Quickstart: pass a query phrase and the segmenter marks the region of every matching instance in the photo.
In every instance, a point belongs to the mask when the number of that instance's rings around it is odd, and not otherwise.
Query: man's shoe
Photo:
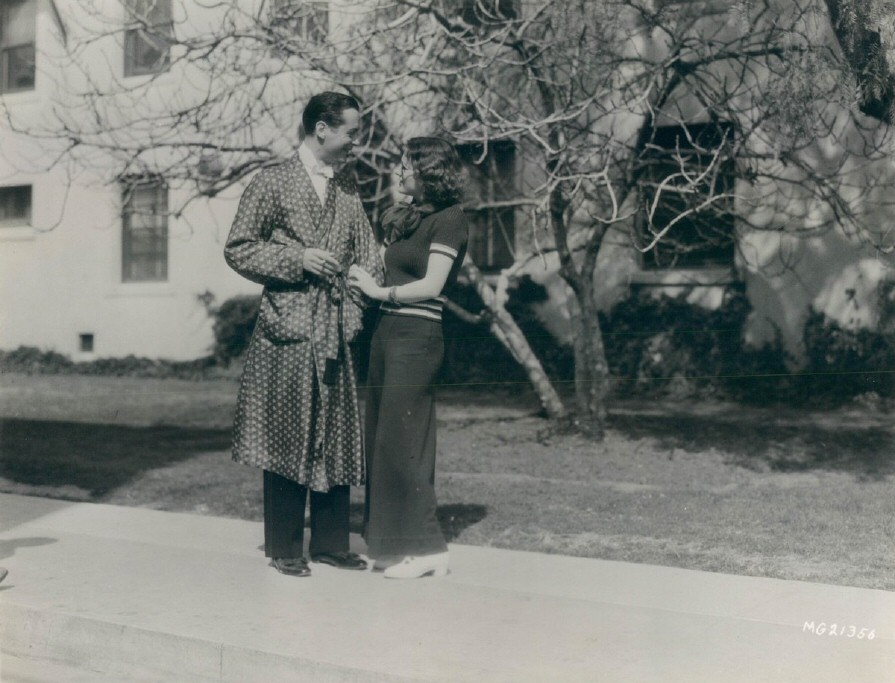
[[[310,576],[311,572],[306,559],[302,558],[273,558],[269,564],[278,570],[280,573],[292,576]]]
[[[311,561],[330,565],[341,569],[358,570],[365,570],[367,567],[367,562],[354,552],[329,552],[327,553],[321,553],[311,554]]]

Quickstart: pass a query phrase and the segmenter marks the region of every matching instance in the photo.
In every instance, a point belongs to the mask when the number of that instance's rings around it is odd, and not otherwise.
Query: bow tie
[[[311,174],[325,177],[331,180],[334,176],[334,170],[332,166],[325,165],[317,163],[313,168],[309,169]]]

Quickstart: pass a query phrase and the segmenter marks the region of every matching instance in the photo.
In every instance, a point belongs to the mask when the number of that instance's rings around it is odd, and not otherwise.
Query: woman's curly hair
[[[421,188],[421,193],[424,200],[436,205],[447,205],[459,202],[463,197],[466,180],[466,174],[461,161],[454,147],[445,140],[434,137],[415,137],[407,141],[405,149],[410,165]]]

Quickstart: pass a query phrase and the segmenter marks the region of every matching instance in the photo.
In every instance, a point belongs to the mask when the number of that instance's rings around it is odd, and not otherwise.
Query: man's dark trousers
[[[304,527],[308,488],[280,475],[263,470],[265,556],[272,558],[303,558]],[[310,554],[345,552],[349,550],[349,524],[350,486],[335,486],[328,492],[310,491],[310,522],[311,529]]]

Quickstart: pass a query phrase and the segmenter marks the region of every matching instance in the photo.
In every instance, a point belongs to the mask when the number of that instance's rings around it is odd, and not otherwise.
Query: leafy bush
[[[756,402],[805,402],[831,404],[858,398],[868,403],[867,397],[895,397],[895,307],[895,286],[881,289],[883,319],[879,331],[846,329],[817,312],[810,315],[804,327],[805,367],[795,374],[787,368],[790,361],[778,334],[776,341],[757,350],[743,344],[743,331],[750,308],[743,285],[730,285],[720,308],[713,311],[687,303],[683,297],[652,297],[642,290],[621,301],[600,320],[615,393],[622,396],[711,395]],[[33,374],[67,374],[196,379],[219,376],[223,367],[242,355],[251,337],[257,315],[258,297],[245,296],[228,299],[219,308],[208,307],[214,318],[215,355],[191,361],[154,360],[132,356],[76,363],[60,353],[24,346],[12,351],[0,351],[0,371]],[[525,372],[490,331],[486,320],[472,325],[446,311],[444,325],[446,357],[441,382],[448,384],[501,384],[527,381]],[[558,343],[533,313],[531,303],[546,300],[546,290],[526,277],[512,293],[507,307],[554,382],[574,379],[573,349]],[[375,311],[370,310],[363,330],[353,345],[360,381],[364,381]],[[485,307],[471,286],[456,285],[448,294],[452,300],[474,314]]]
[[[531,304],[546,301],[548,297],[546,289],[533,281],[530,277],[524,276],[511,293],[506,309],[514,318],[526,337],[534,353],[540,360],[547,374],[552,380],[566,382],[574,380],[574,349],[569,345],[561,344],[543,325],[532,309]]]
[[[487,315],[480,324],[471,324],[446,311],[444,317],[445,361],[442,371],[442,382],[449,384],[498,384],[527,381],[526,373],[509,352],[491,333]],[[558,380],[572,379],[574,372],[572,350],[559,344],[544,327],[532,311],[529,303],[546,299],[546,291],[528,278],[524,278],[512,293],[506,307],[526,337],[533,351],[537,355],[551,379]],[[486,308],[472,286],[457,284],[446,293],[450,299],[470,313],[477,314]]]
[[[509,353],[493,335],[489,328],[487,313],[480,324],[472,324],[456,316],[446,309],[443,320],[443,329],[445,344],[445,358],[439,382],[447,385],[480,384],[524,381],[525,374]],[[445,293],[451,301],[472,314],[478,314],[486,308],[472,286],[457,284]]]
[[[78,374],[104,376],[118,376],[164,378],[199,379],[207,377],[215,366],[214,358],[208,357],[187,361],[154,360],[131,355],[123,358],[104,358],[82,362],[74,362],[68,357],[53,351],[43,351],[34,347],[23,346],[11,351],[0,351],[0,372],[32,374]]]
[[[782,396],[788,373],[786,365],[787,357],[780,339],[760,349],[746,348],[743,339],[744,324],[751,309],[743,285],[737,284],[728,287],[721,306],[714,311],[688,303],[684,297],[655,297],[643,290],[618,303],[601,321],[610,371],[616,380],[616,391],[623,395],[697,394],[724,395],[744,400],[771,401]]]
[[[805,325],[803,336],[807,359],[807,364],[804,370],[803,391],[806,395],[822,397],[831,402],[870,393],[885,397],[892,397],[895,393],[892,372],[895,368],[895,341],[892,334],[865,329],[851,330],[843,327],[815,311],[809,317]]]
[[[21,346],[11,351],[0,351],[0,371],[11,373],[38,374],[61,374],[70,372],[74,364],[70,358],[61,354],[51,351],[43,351],[35,347]]]
[[[721,307],[713,311],[689,304],[682,298],[652,297],[643,292],[621,302],[602,320],[608,360],[614,378],[626,380],[618,383],[617,388],[622,395],[700,394],[719,395],[739,400],[767,403],[789,402],[831,405],[863,396],[895,397],[895,337],[888,314],[892,314],[892,286],[881,287],[882,318],[880,330],[848,329],[816,312],[811,313],[802,332],[807,363],[796,372],[790,370],[793,359],[785,350],[779,334],[774,342],[759,349],[747,348],[743,342],[743,330],[750,308],[743,285],[729,287]]]
[[[208,306],[209,312],[213,318],[213,331],[214,339],[213,356],[220,364],[225,365],[229,364],[231,360],[242,356],[247,348],[253,332],[257,318],[260,301],[258,295],[246,295],[231,298],[225,301],[218,307]]]

